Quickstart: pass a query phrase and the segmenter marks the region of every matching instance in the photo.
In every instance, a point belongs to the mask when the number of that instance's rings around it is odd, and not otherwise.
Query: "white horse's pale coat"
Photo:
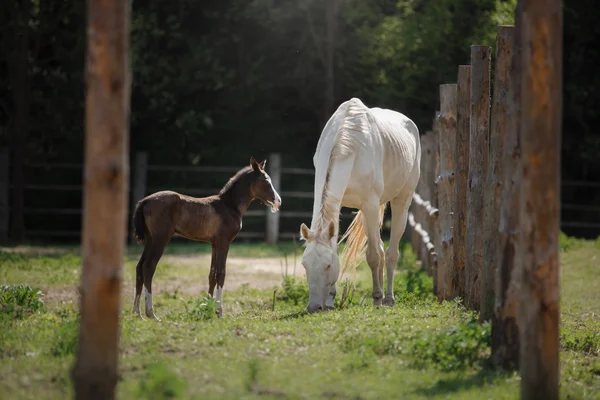
[[[406,226],[408,209],[420,175],[420,161],[421,153],[418,127],[407,116],[395,111],[378,108],[368,108],[356,97],[341,104],[326,124],[320,137],[313,159],[315,173],[313,215],[310,230],[305,224],[301,224],[301,237],[307,242],[302,261],[306,270],[310,295],[307,310],[311,312],[327,308],[332,308],[340,265],[337,253],[339,226],[339,213],[342,206],[360,209],[343,238],[348,237],[343,266],[355,265],[366,245],[366,259],[372,271],[373,283],[373,297],[376,305],[394,303],[393,288],[393,274],[398,258],[398,246]],[[392,221],[390,242],[385,258],[380,232],[385,206],[389,201],[392,213]],[[383,300],[383,269],[385,259],[387,274],[387,294]]]

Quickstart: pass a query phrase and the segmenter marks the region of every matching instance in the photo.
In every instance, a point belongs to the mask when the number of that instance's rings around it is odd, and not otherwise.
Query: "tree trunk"
[[[469,166],[470,116],[470,91],[471,69],[471,65],[460,65],[458,71],[457,94],[457,126],[455,154],[455,170],[456,168],[454,195],[454,235],[455,239],[454,254],[454,262],[458,281],[455,285],[458,289],[456,294],[464,300],[466,298],[465,285],[466,229],[466,217],[467,207],[466,203],[467,191],[467,182]]]
[[[130,94],[129,49],[129,3],[116,0],[90,0],[88,8],[88,51],[86,63],[87,82],[83,236],[82,250],[83,256],[80,307],[80,329],[76,363],[72,371],[76,399],[114,399],[117,380],[121,278],[126,236],[129,176],[128,125]]]
[[[327,26],[326,31],[327,35],[326,56],[326,82],[324,118],[325,124],[335,110],[335,61],[336,43],[338,4],[338,0],[328,0],[325,5]]]
[[[507,107],[510,76],[510,65],[513,41],[513,27],[500,26],[497,31],[493,103],[490,128],[489,155],[489,163],[484,196],[485,207],[484,226],[484,243],[483,260],[482,293],[480,309],[480,321],[488,320],[492,317],[494,302],[494,281],[499,258],[500,249],[498,240],[503,180],[503,168],[504,162],[503,155],[506,132]]]
[[[521,232],[519,213],[514,211],[519,209],[519,197],[522,179],[520,127],[521,109],[521,60],[519,31],[513,29],[514,41],[510,64],[507,101],[506,120],[505,147],[503,157],[503,182],[501,201],[501,214],[499,224],[498,244],[499,248],[499,261],[495,278],[495,301],[492,320],[492,357],[494,364],[507,370],[514,370],[519,368],[519,328],[518,313],[520,277],[519,246],[519,239]],[[520,19],[520,13],[516,12],[515,16],[517,25]]]
[[[441,245],[441,252],[443,284],[442,298],[446,300],[454,298],[457,294],[457,288],[452,284],[459,280],[455,278],[456,272],[454,261],[453,211],[455,162],[454,155],[456,144],[456,133],[457,127],[456,123],[457,105],[457,84],[441,84],[440,89],[440,106],[441,110],[440,119],[440,175],[439,179],[440,185],[438,194],[439,202]]]
[[[559,277],[560,187],[562,100],[562,6],[559,0],[524,0],[522,6],[522,18],[519,26],[522,42],[522,101],[523,107],[521,123],[523,158],[523,183],[521,187],[520,210],[523,232],[520,238],[521,251],[523,255],[522,282],[519,314],[522,325],[528,328],[520,330],[521,395],[523,399],[538,399],[555,400],[559,398]]]
[[[484,184],[487,173],[489,145],[490,80],[490,58],[491,48],[487,46],[473,45],[471,49],[471,107],[469,165],[467,200],[465,284],[466,283],[466,306],[475,311],[479,311],[481,295],[481,289],[483,254],[483,225],[484,207],[483,198],[485,189]]]

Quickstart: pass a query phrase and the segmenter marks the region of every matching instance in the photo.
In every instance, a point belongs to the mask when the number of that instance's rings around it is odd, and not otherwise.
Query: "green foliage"
[[[138,393],[138,398],[150,400],[158,400],[184,398],[185,391],[187,387],[187,382],[177,374],[163,361],[158,361],[147,366],[145,373],[139,384]]]
[[[211,297],[204,297],[202,298],[197,298],[191,299],[184,303],[185,307],[184,319],[192,321],[207,321],[215,318],[217,310],[217,304],[215,299]]]
[[[43,293],[37,288],[33,288],[28,285],[20,284],[18,285],[0,285],[0,319],[11,318],[21,319],[28,315],[38,312],[43,311],[44,307],[44,303],[42,299]]]
[[[68,318],[61,323],[55,334],[51,349],[51,354],[56,357],[64,357],[74,355],[77,349],[79,330],[79,325],[78,320]]]
[[[491,325],[487,322],[481,324],[474,320],[451,326],[432,333],[426,333],[412,344],[412,354],[416,365],[429,365],[442,370],[449,371],[470,368],[478,365],[482,365],[488,360],[491,342]]]
[[[307,304],[309,297],[309,291],[306,279],[302,279],[292,275],[288,275],[283,278],[283,290],[282,294],[277,299],[295,305],[303,304],[301,305]]]

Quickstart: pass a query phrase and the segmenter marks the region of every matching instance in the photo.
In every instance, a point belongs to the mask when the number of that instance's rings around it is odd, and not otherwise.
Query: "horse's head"
[[[252,168],[252,173],[251,194],[253,198],[257,198],[264,203],[270,206],[272,212],[276,213],[281,205],[281,198],[273,186],[271,180],[270,176],[266,173],[265,169],[266,160],[259,164],[252,156],[250,160],[250,165]]]
[[[302,222],[300,231],[301,238],[306,241],[306,245],[302,259],[302,264],[306,271],[309,289],[309,299],[307,310],[310,313],[321,310],[330,309],[334,309],[334,300],[336,293],[336,287],[335,287],[339,272],[339,259],[337,253],[337,247],[334,224],[331,221],[324,232],[316,232],[312,231]]]

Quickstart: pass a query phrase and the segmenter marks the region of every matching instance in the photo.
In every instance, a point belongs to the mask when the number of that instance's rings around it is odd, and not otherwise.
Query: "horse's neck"
[[[333,160],[332,164],[329,168],[329,176],[320,193],[315,193],[315,198],[313,208],[313,216],[310,228],[321,233],[327,232],[330,220],[334,222],[336,237],[339,232],[339,215],[342,205],[343,196],[349,181],[354,162],[354,156],[350,156],[340,160]],[[318,173],[327,174],[326,169]]]

